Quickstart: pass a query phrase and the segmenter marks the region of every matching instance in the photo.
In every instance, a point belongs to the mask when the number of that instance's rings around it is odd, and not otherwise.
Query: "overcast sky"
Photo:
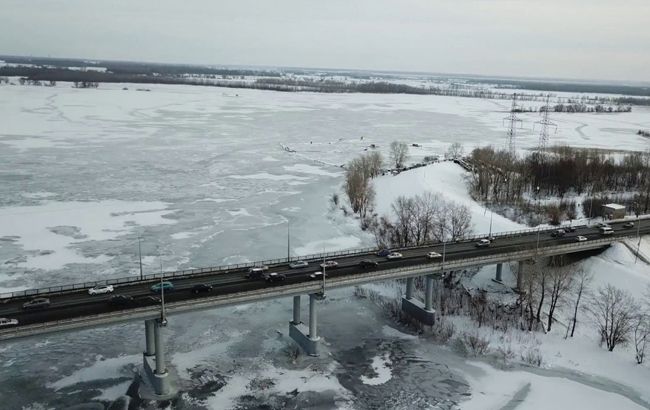
[[[348,68],[548,77],[650,81],[650,0],[319,0],[228,0],[0,0],[0,54],[231,65],[252,65]]]

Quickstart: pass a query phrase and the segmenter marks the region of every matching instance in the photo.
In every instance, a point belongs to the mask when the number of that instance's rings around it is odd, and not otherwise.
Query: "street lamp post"
[[[140,279],[142,282],[143,278],[142,259],[141,252],[141,238],[142,237],[138,236],[138,240],[139,256],[139,263]]]

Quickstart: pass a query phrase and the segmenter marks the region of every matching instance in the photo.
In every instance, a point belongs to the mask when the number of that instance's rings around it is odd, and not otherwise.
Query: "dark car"
[[[264,275],[264,279],[268,282],[271,283],[275,283],[284,281],[286,279],[286,275],[280,273],[272,272],[273,273],[268,273]]]
[[[134,298],[130,296],[126,295],[113,295],[108,299],[108,303],[112,306],[128,306],[133,304],[134,302]]]
[[[206,284],[202,283],[203,284],[198,284],[193,286],[191,290],[194,294],[204,293],[211,292],[213,288],[211,285]]]
[[[552,237],[557,238],[564,237],[566,233],[564,229],[558,229],[554,231],[551,234]]]
[[[566,227],[565,230],[569,232],[574,232],[576,231],[576,227],[574,226],[568,226],[570,227]]]
[[[28,310],[44,309],[50,306],[50,300],[47,298],[35,298],[23,304],[23,309]]]
[[[135,301],[138,305],[142,305],[143,306],[161,304],[161,299],[157,297],[153,296],[147,296],[135,299]]]
[[[388,249],[382,249],[377,252],[376,255],[380,257],[385,257],[389,255],[392,251]]]
[[[378,262],[369,260],[362,260],[359,264],[360,267],[364,269],[370,269],[375,268],[378,266]]]

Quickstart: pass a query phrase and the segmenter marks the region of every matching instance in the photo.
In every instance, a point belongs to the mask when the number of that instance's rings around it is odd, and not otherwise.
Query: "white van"
[[[603,226],[599,228],[601,234],[604,235],[610,235],[614,233],[613,229],[611,227],[607,226]]]

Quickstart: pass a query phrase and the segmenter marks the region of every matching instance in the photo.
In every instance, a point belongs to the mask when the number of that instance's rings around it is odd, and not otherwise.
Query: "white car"
[[[396,259],[400,259],[404,256],[401,253],[397,252],[392,252],[385,257],[390,260]]]
[[[289,264],[289,267],[292,269],[303,268],[308,266],[308,262],[306,261],[298,260],[300,261],[296,261]]]
[[[576,239],[577,242],[581,242],[589,240],[588,239],[588,238],[584,236],[577,236]]]
[[[17,319],[0,318],[0,327],[16,326],[19,323]]]
[[[427,254],[427,258],[430,259],[437,259],[442,257],[443,256],[439,253],[432,251]]]
[[[482,239],[476,243],[475,246],[478,247],[487,247],[490,245],[491,241],[487,239]]]
[[[249,268],[248,272],[251,273],[262,273],[268,271],[269,267],[265,265],[261,265],[259,266],[254,266]]]
[[[338,266],[338,263],[335,261],[331,260],[327,260],[320,264],[321,268],[333,268]]]
[[[103,286],[96,286],[88,290],[88,294],[91,295],[104,294],[111,293],[114,291],[114,287],[111,285],[107,285]]]

